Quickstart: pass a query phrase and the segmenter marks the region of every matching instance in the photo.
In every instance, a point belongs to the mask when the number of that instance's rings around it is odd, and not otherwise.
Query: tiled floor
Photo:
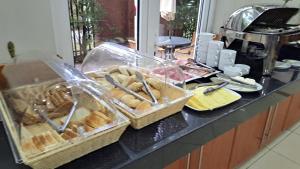
[[[279,137],[270,144],[260,151],[258,154],[248,161],[242,166],[238,169],[300,169],[300,121],[299,123],[293,126],[293,127],[286,131]]]

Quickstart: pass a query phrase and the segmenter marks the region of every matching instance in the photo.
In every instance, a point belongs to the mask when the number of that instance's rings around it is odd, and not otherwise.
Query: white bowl
[[[250,66],[245,64],[236,64],[233,66],[241,68],[243,75],[245,75],[249,74],[250,70]]]
[[[243,75],[242,70],[240,67],[230,66],[225,66],[224,69],[224,74],[225,74],[231,77],[241,76]]]

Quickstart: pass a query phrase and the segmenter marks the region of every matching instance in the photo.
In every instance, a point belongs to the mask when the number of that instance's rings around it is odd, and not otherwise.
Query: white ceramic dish
[[[276,61],[275,65],[275,69],[282,69],[280,70],[288,69],[292,66],[290,65],[292,64],[285,62]]]
[[[243,74],[242,69],[240,67],[232,66],[225,66],[223,71],[225,75],[227,75],[231,77],[240,76],[244,75]]]
[[[225,88],[233,90],[239,92],[247,93],[260,91],[261,89],[262,91],[263,87],[261,84],[257,83],[256,84],[257,88],[256,89],[252,88],[243,87],[238,85],[230,84],[226,85]],[[211,78],[211,79],[213,82],[218,81],[219,81],[219,78],[215,77]]]
[[[250,71],[250,66],[245,64],[236,64],[233,66],[238,67],[241,69],[242,73],[242,75],[248,75]]]
[[[256,92],[262,90],[263,86],[261,84],[257,83],[256,84],[257,88],[256,89],[252,88],[248,88],[236,85],[230,84],[229,84],[226,86],[224,87],[235,91],[247,93],[250,92]]]
[[[283,62],[288,63],[293,67],[299,68],[300,66],[300,61],[296,60],[288,59],[284,59]]]

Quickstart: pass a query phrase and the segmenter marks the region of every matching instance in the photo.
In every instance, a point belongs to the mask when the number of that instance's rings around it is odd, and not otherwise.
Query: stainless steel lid
[[[256,5],[254,6],[250,6],[244,7],[234,12],[229,18],[223,27],[223,28],[241,32],[246,31],[252,25],[256,25],[272,27],[274,26],[276,27],[284,25],[289,21],[289,19],[297,13],[299,9],[298,8],[294,8],[278,6],[271,5],[265,6]]]

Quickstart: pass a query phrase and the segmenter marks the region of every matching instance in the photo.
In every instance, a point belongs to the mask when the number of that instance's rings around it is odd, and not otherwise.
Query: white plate
[[[288,69],[292,66],[291,65],[290,63],[284,62],[276,61],[275,65],[275,69]]]
[[[296,60],[288,59],[284,59],[283,62],[288,63],[293,67],[295,67],[299,68],[300,66],[300,61]]]
[[[256,89],[252,88],[243,87],[238,85],[230,84],[226,85],[225,88],[240,92],[248,93],[251,92],[255,92],[259,91],[263,89],[263,86],[260,84],[258,83],[254,84],[258,87]],[[218,81],[218,78],[216,77],[211,78],[212,81]]]
[[[249,92],[255,92],[259,91],[263,89],[263,86],[261,84],[257,83],[256,84],[257,88],[256,89],[252,88],[248,88],[236,85],[230,84],[229,84],[224,87],[235,91],[248,93]]]
[[[242,96],[236,92],[226,88],[222,88],[227,91],[233,95],[235,95],[239,97],[240,98],[232,102],[230,102],[227,104],[217,107],[216,107],[213,109],[212,110],[213,110],[226,106],[239,100],[243,97]],[[203,110],[196,109],[186,104],[185,105],[185,106],[193,110],[198,111],[210,111],[208,110],[212,111],[209,109]]]

